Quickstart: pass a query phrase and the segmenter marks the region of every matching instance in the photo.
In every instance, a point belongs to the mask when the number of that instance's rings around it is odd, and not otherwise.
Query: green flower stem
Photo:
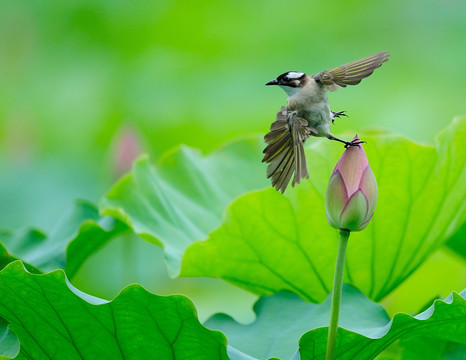
[[[329,330],[328,335],[326,356],[325,360],[333,360],[334,353],[335,349],[338,326],[339,315],[341,302],[344,267],[345,257],[347,245],[350,233],[348,230],[340,229],[339,236],[339,243],[334,278],[334,282],[332,291],[332,295]]]

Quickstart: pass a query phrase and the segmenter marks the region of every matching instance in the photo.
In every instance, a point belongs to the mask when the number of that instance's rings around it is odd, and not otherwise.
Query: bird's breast
[[[327,96],[326,91],[317,84],[314,79],[311,78],[305,86],[301,90],[292,96],[288,97],[288,106],[289,110],[298,111],[298,116],[302,117],[308,121],[309,126],[314,127],[318,132],[318,136],[328,136],[330,129],[330,109]]]
[[[328,103],[328,101],[325,90],[324,90],[317,84],[313,78],[309,78],[305,86],[293,95],[288,97],[288,108],[291,110],[312,110],[312,107],[322,103]]]

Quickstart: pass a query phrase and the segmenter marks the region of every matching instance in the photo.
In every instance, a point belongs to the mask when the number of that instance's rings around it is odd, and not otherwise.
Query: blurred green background
[[[359,1],[185,1],[163,0],[155,1],[87,0],[76,2],[1,0],[0,6],[0,228],[15,229],[32,226],[49,233],[59,216],[72,208],[75,199],[80,198],[96,203],[127,167],[120,155],[122,144],[129,146],[132,153],[148,152],[155,161],[163,152],[180,144],[187,144],[207,152],[238,136],[265,134],[286,97],[282,90],[263,85],[288,69],[314,73],[385,50],[391,51],[391,59],[360,85],[329,94],[332,110],[346,110],[350,117],[338,119],[333,133],[378,129],[399,133],[422,143],[433,144],[435,135],[457,115],[465,115],[466,53],[466,4],[465,0]],[[158,288],[158,293],[174,293],[181,287],[189,296],[210,302],[210,309],[200,308],[201,317],[226,308],[213,306],[212,294],[203,290],[212,286],[211,281],[190,283],[179,278],[174,286],[161,265],[149,272],[141,263],[131,266],[128,254],[162,264],[161,249],[140,240],[123,239],[110,245],[95,259],[90,259],[73,283],[96,296],[112,297],[128,282],[141,282],[150,289]],[[464,283],[464,260],[455,255],[439,253],[408,281],[400,296],[391,296],[386,303],[391,313],[396,310],[415,311],[439,294],[446,295]],[[234,291],[229,294],[232,306],[241,307],[241,301],[251,304],[255,297]],[[446,264],[451,275],[446,283],[440,274],[433,285],[425,280]],[[413,286],[430,290],[414,299],[410,296]],[[219,285],[217,294],[229,292]],[[247,313],[242,319],[250,319],[253,314]]]
[[[465,2],[461,0],[439,1],[362,1],[350,2],[318,1],[183,1],[166,0],[137,2],[101,0],[71,2],[2,0],[0,8],[0,227],[15,228],[32,225],[48,231],[59,215],[78,197],[96,202],[115,180],[115,151],[123,129],[132,129],[140,139],[140,147],[155,159],[164,151],[181,143],[208,151],[237,136],[265,133],[280,106],[285,104],[285,93],[277,88],[265,88],[264,83],[289,69],[313,73],[384,50],[391,51],[391,60],[361,84],[329,95],[332,108],[337,111],[346,110],[351,118],[338,120],[333,132],[378,128],[396,132],[422,142],[432,143],[434,134],[446,126],[454,116],[465,114],[466,54]]]

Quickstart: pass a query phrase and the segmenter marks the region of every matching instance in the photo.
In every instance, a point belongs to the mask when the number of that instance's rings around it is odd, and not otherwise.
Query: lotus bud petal
[[[325,202],[327,220],[332,227],[352,231],[359,231],[365,228],[371,219],[373,215],[377,201],[378,194],[377,183],[361,144],[357,146],[349,146],[344,152],[340,158],[330,178],[326,193]],[[357,134],[352,142],[359,141]]]

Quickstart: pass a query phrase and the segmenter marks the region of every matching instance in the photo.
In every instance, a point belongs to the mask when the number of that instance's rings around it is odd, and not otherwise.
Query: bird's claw
[[[351,146],[357,146],[364,143],[368,143],[366,141],[362,141],[360,140],[354,141],[354,140],[350,142],[346,142],[344,146],[346,148],[350,147]]]
[[[342,111],[338,112],[331,111],[331,120],[332,124],[335,124],[335,118],[338,118],[342,116],[348,117],[348,114],[347,116],[346,111]]]
[[[334,118],[338,118],[342,116],[348,117],[348,114],[347,116],[346,111],[334,112],[332,111],[333,116]]]

